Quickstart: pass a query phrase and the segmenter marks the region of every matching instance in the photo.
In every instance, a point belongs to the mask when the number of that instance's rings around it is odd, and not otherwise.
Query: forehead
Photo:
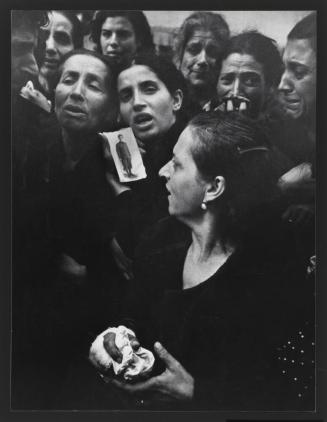
[[[193,161],[193,158],[191,149],[195,136],[196,138],[196,134],[189,128],[191,127],[186,127],[180,135],[176,144],[173,151],[175,156],[180,159],[186,158],[190,159],[191,157]]]
[[[187,44],[195,42],[204,43],[217,43],[212,33],[212,32],[201,29],[196,29],[188,40]]]
[[[73,26],[70,20],[62,14],[58,12],[54,11],[52,11],[48,13],[49,20],[48,24],[44,27],[43,28],[47,29],[51,29],[59,31],[63,31],[71,33],[73,32]]]
[[[308,65],[315,64],[316,60],[316,54],[311,45],[310,40],[306,39],[297,39],[295,40],[290,40],[288,41],[284,52],[283,57],[284,62],[297,62],[302,63]]]
[[[107,17],[102,26],[103,31],[104,30],[115,30],[122,29],[126,30],[133,31],[133,26],[129,20],[125,17],[120,16],[116,16],[114,17]]]
[[[250,72],[248,71],[259,73],[263,73],[263,66],[258,62],[257,62],[253,56],[248,54],[232,53],[223,61],[222,66],[222,73],[227,72],[241,71],[242,72]]]
[[[75,72],[81,74],[85,73],[94,75],[99,79],[105,80],[109,76],[109,72],[107,67],[102,61],[95,57],[88,55],[75,55],[68,58],[63,65],[62,73],[67,72]]]
[[[135,85],[139,84],[143,82],[150,81],[156,82],[158,84],[164,84],[153,71],[148,67],[144,65],[135,65],[123,71],[119,74],[118,81],[118,88],[122,89],[121,88],[127,85]]]

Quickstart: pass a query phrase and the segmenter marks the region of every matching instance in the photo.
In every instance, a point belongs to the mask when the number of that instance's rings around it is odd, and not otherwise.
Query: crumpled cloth
[[[123,375],[124,380],[131,380],[149,375],[153,367],[155,359],[153,353],[150,351],[141,347],[136,352],[132,349],[128,335],[136,336],[134,332],[124,326],[119,326],[110,328],[109,328],[96,337],[90,348],[89,357],[90,361],[102,372],[107,372],[111,367],[116,375]],[[115,344],[122,354],[122,362],[118,363],[108,354],[103,345],[104,336],[110,332],[116,333]]]

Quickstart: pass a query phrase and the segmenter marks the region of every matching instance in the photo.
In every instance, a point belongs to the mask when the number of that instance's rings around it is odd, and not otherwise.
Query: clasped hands
[[[188,401],[192,400],[194,393],[194,379],[176,359],[158,342],[155,342],[154,348],[156,355],[165,363],[166,367],[165,371],[159,375],[150,378],[144,381],[134,383],[130,383],[115,379],[110,380],[112,385],[128,393],[133,396],[137,397],[144,396],[149,403],[160,402],[165,402]],[[115,333],[107,333],[104,338],[104,347],[113,359],[120,363],[122,356],[115,344]],[[140,347],[139,341],[134,337],[130,337],[131,345],[135,351]]]

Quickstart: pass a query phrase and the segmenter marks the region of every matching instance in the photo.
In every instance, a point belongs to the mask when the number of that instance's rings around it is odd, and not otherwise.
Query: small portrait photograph
[[[129,127],[116,132],[103,133],[106,138],[107,138],[112,156],[119,178],[120,182],[128,182],[142,179],[146,177],[146,173],[139,148],[132,131]]]

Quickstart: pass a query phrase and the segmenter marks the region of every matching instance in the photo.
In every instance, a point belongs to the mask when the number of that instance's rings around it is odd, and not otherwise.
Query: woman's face
[[[211,32],[203,30],[196,30],[187,42],[184,50],[180,69],[187,81],[194,87],[203,87],[207,88],[214,87],[217,81],[218,73],[217,63],[222,53],[222,46],[216,41]]]
[[[63,55],[74,49],[73,38],[73,26],[69,19],[60,13],[55,11],[53,11],[48,13],[49,23],[45,26],[41,28],[41,36],[45,43],[45,57],[40,70],[41,74],[46,77],[52,76],[56,72],[60,60]]]
[[[55,91],[55,109],[59,123],[64,128],[70,131],[81,132],[79,131],[91,132],[95,132],[100,130],[108,115],[110,108],[110,95],[108,87],[108,69],[102,61],[94,57],[87,55],[74,55],[66,60],[64,64],[61,76]]]
[[[100,43],[102,54],[106,55],[112,63],[112,64],[117,65],[129,66],[137,50],[137,41],[134,29],[130,21],[124,17],[117,16],[115,17],[108,17],[104,22],[101,29],[100,39]]]
[[[144,65],[133,65],[133,66],[121,72],[118,78],[118,90],[120,105],[120,112],[123,119],[132,129],[135,136],[142,141],[147,141],[164,135],[176,121],[175,112],[181,107],[181,94],[178,90],[173,96],[168,90],[166,86],[150,68]]]
[[[246,98],[248,101],[248,113],[254,117],[262,110],[266,97],[267,91],[264,74],[263,66],[251,55],[246,54],[232,53],[222,62],[222,66],[218,81],[217,90],[220,101],[226,101],[230,98]],[[231,112],[233,109],[231,104],[230,109],[226,109]]]
[[[191,151],[192,145],[197,142],[197,136],[188,126],[181,134],[174,148],[172,159],[159,171],[159,175],[166,178],[166,187],[168,191],[169,213],[177,217],[189,217],[196,218],[202,214],[201,205],[205,195],[207,183],[201,176],[196,165]]]

